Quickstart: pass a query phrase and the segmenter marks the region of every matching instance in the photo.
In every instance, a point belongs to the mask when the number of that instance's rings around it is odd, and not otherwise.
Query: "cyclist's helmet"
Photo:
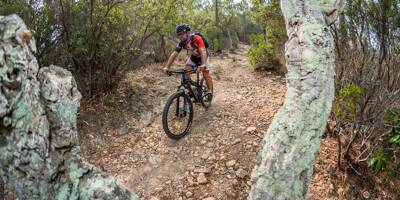
[[[186,24],[181,24],[177,26],[176,29],[176,33],[177,35],[183,31],[189,31],[191,30],[190,25]]]

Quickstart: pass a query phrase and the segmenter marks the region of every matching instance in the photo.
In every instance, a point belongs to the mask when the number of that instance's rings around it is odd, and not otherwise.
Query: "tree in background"
[[[67,1],[63,0],[55,1],[29,1],[17,0],[15,1],[1,1],[0,14],[4,15],[15,12],[25,20],[32,31],[38,47],[38,59],[40,64],[44,66],[54,63],[71,70],[77,79],[81,91],[90,96],[95,93],[93,92],[106,90],[113,86],[115,80],[114,77],[120,65],[134,58],[136,48],[129,46],[132,40],[130,30],[129,21],[121,6],[124,1],[115,1],[111,0],[103,1]],[[20,7],[25,9],[18,9]]]
[[[251,15],[253,22],[259,26],[261,33],[251,35],[250,39],[251,41],[251,46],[248,53],[248,57],[251,64],[254,69],[261,70],[271,69],[282,73],[286,73],[286,69],[284,65],[285,61],[284,54],[284,44],[287,39],[285,31],[284,21],[282,13],[279,4],[279,0],[262,1],[256,0],[252,0],[253,7]]]
[[[175,25],[186,22],[192,25],[194,30],[204,33],[211,46],[211,50],[218,52],[224,49],[234,48],[239,42],[239,35],[244,39],[248,33],[239,28],[244,24],[251,24],[246,16],[249,12],[242,12],[241,9],[248,8],[245,1],[238,2],[231,0],[204,0],[200,1],[190,0],[166,0],[161,3],[151,0],[138,1],[110,0],[101,1],[97,0],[86,1],[82,0],[73,1],[61,0],[51,1],[35,0],[29,1],[21,0],[7,1],[0,1],[0,15],[15,13],[21,16],[32,31],[38,47],[37,55],[39,63],[43,66],[53,63],[64,67],[72,71],[77,80],[79,88],[83,93],[92,96],[105,91],[109,91],[116,85],[124,70],[128,69],[145,61],[163,61],[176,44],[176,36],[174,32]],[[217,15],[210,14],[215,7]]]
[[[363,172],[361,163],[367,164],[375,171],[386,169],[393,175],[399,174],[400,163],[396,161],[398,156],[399,138],[398,128],[400,123],[398,122],[399,116],[398,110],[400,106],[400,45],[400,5],[398,0],[358,0],[349,2],[346,11],[340,17],[338,23],[334,24],[331,28],[335,41],[337,60],[337,80],[336,99],[330,127],[331,131],[337,138],[339,145],[339,152],[338,163],[341,168],[354,170],[358,175]]]

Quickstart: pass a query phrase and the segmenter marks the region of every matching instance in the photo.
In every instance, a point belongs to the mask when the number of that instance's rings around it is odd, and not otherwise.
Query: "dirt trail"
[[[82,150],[85,156],[90,162],[116,177],[121,182],[145,199],[202,199],[210,197],[216,199],[246,199],[250,183],[250,174],[255,162],[256,154],[259,150],[259,143],[273,116],[282,104],[285,91],[285,79],[281,76],[266,72],[255,72],[250,68],[246,58],[247,46],[241,45],[236,52],[213,57],[211,61],[215,87],[215,95],[212,107],[207,111],[196,104],[191,132],[178,142],[167,138],[162,129],[161,122],[161,110],[168,96],[173,93],[178,82],[178,78],[165,76],[161,73],[159,65],[148,65],[135,70],[127,74],[124,80],[113,94],[105,97],[98,103],[83,103],[91,105],[83,107],[79,117],[81,132]]]

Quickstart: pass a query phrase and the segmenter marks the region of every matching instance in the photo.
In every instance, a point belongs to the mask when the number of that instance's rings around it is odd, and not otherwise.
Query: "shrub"
[[[391,129],[390,135],[389,138],[389,142],[390,144],[394,144],[398,146],[400,146],[400,109],[389,109],[386,114],[383,120],[385,125]]]
[[[387,152],[385,151],[380,151],[373,153],[368,161],[368,166],[372,168],[375,172],[378,172],[388,167],[389,163],[389,156]]]
[[[358,109],[360,109],[364,103],[364,89],[359,86],[355,84],[349,83],[351,84],[346,84],[342,87],[339,90],[338,95],[336,101],[336,107],[335,112],[337,119],[344,120],[353,120],[357,117]]]
[[[372,168],[376,173],[384,169],[388,168],[389,172],[389,175],[393,177],[397,176],[400,167],[400,163],[392,163],[389,154],[391,151],[394,155],[397,148],[396,147],[400,147],[400,109],[396,108],[388,109],[383,119],[383,122],[389,129],[388,143],[396,146],[395,149],[391,148],[387,150],[380,150],[373,153],[370,157],[368,161],[368,166]],[[390,150],[390,152],[387,151]]]
[[[256,70],[260,70],[271,69],[273,68],[271,60],[272,60],[273,50],[271,43],[268,42],[264,40],[263,34],[251,34],[250,39],[252,44],[248,52],[248,55],[249,61],[252,67]]]

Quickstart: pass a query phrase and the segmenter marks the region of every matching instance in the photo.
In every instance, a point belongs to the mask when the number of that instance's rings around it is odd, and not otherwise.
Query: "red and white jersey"
[[[189,39],[186,41],[178,43],[178,44],[175,50],[178,52],[179,52],[183,49],[189,50],[187,51],[190,52],[190,55],[196,57],[200,57],[199,47],[200,48],[205,47],[205,44],[201,36],[197,35],[191,35],[190,38],[193,37],[193,40]]]

